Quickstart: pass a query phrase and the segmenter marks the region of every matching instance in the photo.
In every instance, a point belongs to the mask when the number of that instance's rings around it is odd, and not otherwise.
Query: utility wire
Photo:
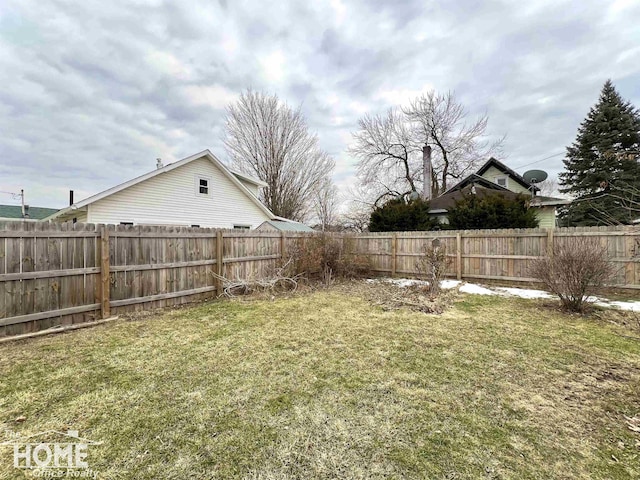
[[[559,152],[561,153],[554,154],[539,160],[522,165],[518,166],[519,167],[514,167],[514,169],[518,169],[521,168],[541,162],[548,159],[562,155],[565,155],[565,152]]]
[[[541,162],[548,159],[556,157],[562,155],[566,155],[566,152],[560,152],[532,162],[518,166],[519,167],[513,167],[514,169],[518,169]],[[592,142],[586,144],[590,146],[595,146],[602,139]],[[613,133],[609,134],[602,136],[604,137],[613,137],[617,136]],[[624,152],[627,153],[640,153],[640,151],[632,150]]]

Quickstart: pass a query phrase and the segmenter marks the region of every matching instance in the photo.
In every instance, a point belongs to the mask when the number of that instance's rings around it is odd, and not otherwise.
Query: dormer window
[[[507,188],[507,177],[505,176],[503,177],[496,177],[495,179],[495,183],[505,188]]]
[[[209,196],[210,186],[210,179],[206,177],[202,177],[198,176],[195,180],[196,180],[196,192],[200,195]]]

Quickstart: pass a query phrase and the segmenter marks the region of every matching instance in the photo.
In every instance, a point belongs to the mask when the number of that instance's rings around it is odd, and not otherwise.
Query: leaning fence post
[[[101,266],[100,270],[101,288],[101,313],[102,319],[110,318],[110,269],[109,246],[109,233],[107,225],[103,225],[101,229]]]
[[[222,292],[223,286],[222,278],[224,273],[224,252],[223,247],[224,243],[222,230],[218,230],[216,234],[216,270],[217,274],[216,283],[216,292],[219,296]]]
[[[456,232],[456,262],[457,276],[457,280],[462,280],[462,247],[461,236],[460,232]]]

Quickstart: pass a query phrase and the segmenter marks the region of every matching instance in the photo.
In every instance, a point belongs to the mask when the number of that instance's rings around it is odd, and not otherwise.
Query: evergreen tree
[[[577,137],[571,146],[567,147],[567,154],[564,161],[565,171],[560,174],[561,191],[572,195],[576,198],[569,207],[564,209],[562,214],[564,222],[573,225],[602,225],[616,223],[629,223],[640,215],[637,208],[633,208],[640,195],[640,115],[637,109],[627,101],[623,100],[616,90],[611,81],[607,80],[601,92],[598,103],[592,107],[588,115],[579,128]]]
[[[370,218],[369,229],[372,232],[399,231],[419,231],[430,230],[440,224],[436,220],[429,217],[429,202],[420,199],[410,200],[408,201],[403,198],[396,198],[387,202],[381,207],[377,207],[372,213]]]
[[[449,227],[456,230],[475,229],[531,228],[537,228],[539,223],[534,209],[528,207],[527,203],[528,199],[521,195],[511,199],[499,194],[492,194],[482,197],[472,194],[467,194],[461,200],[457,201],[455,206],[448,211]]]

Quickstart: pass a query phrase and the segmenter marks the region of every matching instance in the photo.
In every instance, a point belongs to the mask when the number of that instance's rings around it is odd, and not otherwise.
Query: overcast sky
[[[335,181],[344,186],[353,182],[354,161],[345,153],[358,118],[402,103],[428,89],[453,90],[473,115],[488,112],[490,135],[506,135],[506,164],[515,168],[561,152],[574,139],[578,125],[596,101],[602,84],[610,77],[624,98],[640,106],[640,3],[636,0],[424,1],[345,1],[279,2],[221,0],[184,2],[92,0],[61,1],[0,0],[0,192],[25,190],[27,203],[36,206],[65,207],[71,188],[80,199],[155,168],[155,157],[162,157],[166,163],[207,148],[226,161],[222,142],[225,108],[247,86],[277,94],[293,106],[300,105],[319,141],[336,159]],[[562,167],[560,155],[531,166],[556,174]],[[1,193],[0,204],[18,203],[5,193]]]

